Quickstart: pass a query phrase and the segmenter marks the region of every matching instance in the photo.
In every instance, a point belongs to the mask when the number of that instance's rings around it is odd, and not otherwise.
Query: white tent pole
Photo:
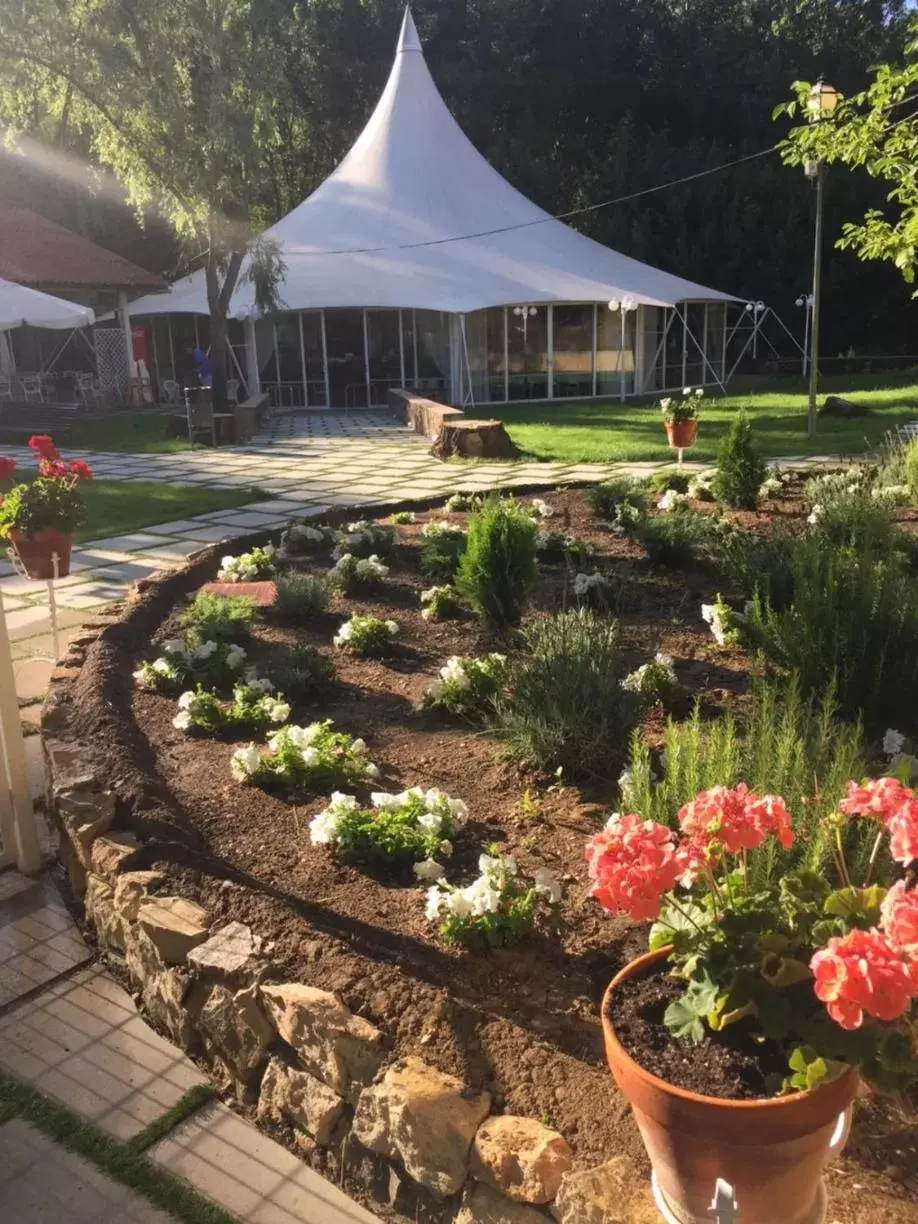
[[[549,303],[547,307],[547,390],[549,399],[554,399],[554,303]]]
[[[801,354],[806,355],[806,351],[797,338],[793,334],[780,316],[769,306],[767,313],[776,320],[781,327]]]
[[[363,308],[362,313],[364,348],[367,408],[371,406],[370,369],[369,337],[368,320],[368,311]]]
[[[728,312],[728,307],[726,303],[723,308],[722,318],[723,324],[721,332],[721,380],[722,384],[726,384],[727,347],[728,343],[727,334]]]
[[[323,309],[320,313],[321,317],[321,333],[324,375],[326,391],[326,407],[331,409],[330,382],[327,346],[326,321],[326,313]]]
[[[619,307],[620,321],[621,340],[618,363],[620,390],[620,402],[624,402],[625,396],[624,378],[625,374],[625,358],[626,330],[624,301]]]
[[[687,323],[685,317],[679,311],[677,305],[676,310],[683,324],[682,349],[682,375],[681,379],[683,387],[686,385],[687,371]]]
[[[592,334],[592,397],[595,398],[597,394],[597,361],[598,339],[598,303],[594,302],[593,307]]]
[[[260,375],[257,352],[257,339],[255,321],[253,316],[246,316],[243,323],[246,348],[246,381],[249,396],[255,396],[261,394]]]
[[[136,369],[133,357],[133,345],[127,293],[119,290],[118,297],[118,311],[124,339],[128,378],[133,378],[136,374]]]
[[[687,319],[687,311],[681,315],[684,329],[684,345],[683,368],[683,375],[685,375],[685,367],[687,344],[687,338],[691,337],[692,342],[698,350],[702,358],[703,366],[703,371],[705,366],[709,369],[715,382],[723,391],[725,388],[718,376],[716,371],[708,359],[706,353],[689,327]],[[704,382],[704,376],[701,381]]]
[[[169,341],[169,346],[171,366],[171,375],[174,381],[177,379],[177,371],[175,359],[174,342],[172,326],[172,319],[171,315],[167,315],[167,330]]]
[[[463,313],[459,313],[461,337],[465,362],[465,367],[468,379],[468,392],[467,401],[470,407],[475,408],[475,402],[467,338],[466,315]],[[463,406],[466,402],[466,396],[463,399]]]
[[[415,308],[412,310],[413,346],[413,385],[416,390],[419,379],[418,368],[418,341],[417,318],[417,312]]]
[[[10,643],[0,593],[0,832],[4,853],[12,850],[18,869],[25,873],[36,871],[40,865],[40,852],[29,783]]]
[[[674,320],[675,316],[671,308],[664,308],[664,327],[661,338],[655,352],[651,368],[655,370],[660,359],[664,354],[665,347],[670,329]],[[662,373],[660,381],[664,387],[666,382],[665,364],[665,356],[664,356]]]
[[[509,316],[508,309],[505,305],[503,309],[504,321],[504,330],[503,334],[504,346],[504,376],[505,386],[504,401],[509,403]]]
[[[303,327],[303,312],[297,312],[299,333],[301,364],[301,370],[303,382],[303,399],[305,408],[309,406],[308,380],[308,375],[306,362],[305,345]]]
[[[400,308],[397,313],[398,317],[399,346],[400,366],[400,379],[402,390],[405,386],[404,334],[403,317],[403,312]]]
[[[752,344],[755,333],[755,326],[753,330],[731,368],[729,373],[725,382],[729,382],[740,362]]]

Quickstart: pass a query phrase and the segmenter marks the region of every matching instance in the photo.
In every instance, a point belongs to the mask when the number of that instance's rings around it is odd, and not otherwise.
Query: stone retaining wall
[[[435,441],[439,438],[443,422],[447,420],[461,420],[465,418],[462,410],[427,398],[411,391],[400,389],[390,389],[388,396],[388,406],[391,411],[401,417],[407,425],[430,440]]]
[[[355,1182],[409,1217],[466,1224],[546,1224],[548,1211],[557,1224],[643,1224],[656,1218],[647,1187],[637,1182],[630,1162],[618,1157],[594,1169],[579,1169],[565,1137],[540,1120],[492,1112],[493,1098],[415,1057],[397,1058],[387,1035],[359,1014],[361,1003],[349,997],[350,1007],[329,991],[282,978],[260,933],[239,922],[215,923],[201,906],[181,896],[164,894],[166,876],[143,866],[166,843],[189,845],[187,830],[168,818],[167,805],[154,787],[122,795],[111,775],[112,744],[97,752],[74,712],[94,669],[84,664],[116,659],[126,620],[152,627],[160,613],[201,582],[201,560],[219,552],[211,548],[183,568],[138,583],[124,608],[94,619],[56,667],[43,716],[43,740],[49,775],[49,810],[59,830],[61,856],[101,947],[122,964],[148,1016],[172,1041],[208,1066],[217,1086],[254,1112],[266,1129],[283,1128],[309,1162],[331,1178]],[[130,715],[111,695],[127,686],[122,667],[102,696],[116,718]],[[266,537],[262,533],[244,540],[246,547]]]

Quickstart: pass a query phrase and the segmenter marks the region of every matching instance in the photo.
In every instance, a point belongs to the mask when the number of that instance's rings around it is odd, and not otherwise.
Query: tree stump
[[[455,456],[474,458],[492,458],[507,459],[519,457],[520,453],[505,430],[503,422],[496,420],[463,419],[453,421],[444,421],[439,436],[431,448],[430,454],[442,460]]]

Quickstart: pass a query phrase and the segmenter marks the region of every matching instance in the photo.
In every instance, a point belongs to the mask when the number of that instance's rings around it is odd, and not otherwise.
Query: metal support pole
[[[303,399],[304,407],[309,407],[308,382],[308,374],[306,362],[306,357],[303,324],[303,312],[297,312],[299,335],[301,363],[301,370],[303,382]]]
[[[547,392],[549,400],[554,398],[554,305],[550,303],[547,307]]]
[[[808,435],[813,438],[817,431],[818,362],[821,300],[821,266],[822,260],[825,168],[823,163],[818,163],[816,175],[816,210],[813,273],[813,298],[810,334],[810,355],[808,417]]]
[[[323,309],[321,312],[321,333],[324,377],[325,381],[326,395],[326,408],[331,409],[330,381],[328,358],[326,324],[326,313]]]
[[[135,377],[136,369],[133,357],[133,345],[127,293],[119,290],[118,299],[118,311],[124,339],[128,379]]]
[[[246,378],[248,393],[251,396],[259,395],[261,391],[258,358],[255,319],[247,315],[243,322],[246,350]]]
[[[597,392],[597,356],[598,334],[598,303],[593,303],[592,340],[592,397],[596,398]]]
[[[404,339],[403,312],[401,309],[397,312],[398,318],[399,344],[400,366],[400,385],[403,390],[405,387],[405,371],[404,348]]]
[[[369,350],[369,340],[368,313],[365,308],[362,312],[364,347],[367,408],[371,406],[370,353]]]

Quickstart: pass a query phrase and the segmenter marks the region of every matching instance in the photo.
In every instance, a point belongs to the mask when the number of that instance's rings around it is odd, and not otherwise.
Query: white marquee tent
[[[392,72],[375,111],[345,160],[312,195],[266,232],[279,243],[287,271],[279,290],[284,313],[256,321],[252,287],[242,282],[231,299],[230,317],[246,323],[233,348],[246,350],[239,372],[269,388],[277,405],[354,406],[383,401],[390,385],[414,385],[457,402],[641,393],[668,385],[718,382],[724,377],[727,295],[674,276],[606,248],[553,218],[506,182],[473,147],[449,112],[429,73],[410,11],[406,10]],[[154,359],[158,367],[176,366],[176,329],[157,316],[184,316],[179,343],[201,342],[201,322],[187,318],[208,314],[202,271],[176,284],[168,295],[152,295],[132,303],[131,316],[151,319]]]

